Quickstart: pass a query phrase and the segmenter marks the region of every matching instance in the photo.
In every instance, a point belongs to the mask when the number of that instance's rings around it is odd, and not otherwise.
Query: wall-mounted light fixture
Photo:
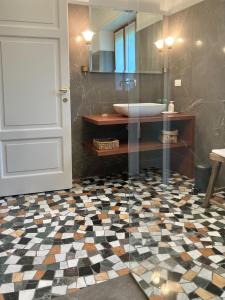
[[[175,39],[173,37],[169,36],[164,39],[162,39],[158,40],[154,43],[156,47],[160,52],[163,51],[163,50],[166,45],[168,49],[172,49],[175,42]]]
[[[95,33],[89,29],[81,33],[83,38],[86,43],[88,47],[88,50],[90,50],[91,43],[93,39]],[[84,76],[88,76],[87,75],[89,71],[89,67],[87,65],[83,65],[82,67],[81,65],[81,71],[83,75],[84,73]],[[89,60],[89,66],[91,66],[92,65],[91,60],[91,56],[90,51],[88,51],[89,53],[88,52]]]
[[[167,49],[172,49],[173,45],[174,45],[175,39],[173,37],[169,36],[166,38],[165,39],[165,45],[169,48]]]
[[[82,32],[82,35],[87,44],[90,45],[92,41],[93,37],[95,33],[94,32],[90,30],[85,30],[87,31]]]
[[[156,47],[159,51],[162,51],[164,47],[164,40],[161,39],[159,40],[154,43]]]

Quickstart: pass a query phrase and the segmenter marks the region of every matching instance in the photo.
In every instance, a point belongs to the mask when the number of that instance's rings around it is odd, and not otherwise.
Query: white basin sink
[[[129,117],[143,117],[159,115],[162,112],[166,110],[166,104],[150,103],[137,103],[133,104],[114,104],[113,106],[115,111],[119,114]]]

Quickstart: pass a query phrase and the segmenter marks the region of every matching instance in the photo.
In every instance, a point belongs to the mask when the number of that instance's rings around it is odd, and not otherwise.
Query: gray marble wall
[[[144,28],[136,33],[136,60],[137,70],[140,72],[148,72],[152,71],[152,72],[156,71],[161,72],[163,68],[163,54],[159,52],[157,48],[155,47],[154,42],[162,38],[163,34],[163,21],[161,21]]]
[[[225,148],[225,0],[206,0],[200,3],[174,15],[169,18],[169,33],[173,36],[184,39],[182,43],[177,43],[171,51],[169,55],[170,83],[169,83],[171,99],[176,101],[176,107],[178,111],[186,111],[195,114],[197,118],[196,129],[196,161],[200,163],[209,163],[208,156],[212,148]],[[182,79],[182,87],[174,87],[174,79]]]
[[[69,5],[69,28],[70,50],[70,64],[71,86],[72,131],[73,172],[74,177],[94,175],[99,175],[110,174],[114,172],[119,172],[127,169],[128,163],[127,155],[102,158],[97,158],[83,148],[82,141],[88,137],[89,133],[97,135],[97,129],[86,125],[82,121],[82,115],[108,113],[114,112],[112,106],[115,103],[123,103],[141,101],[145,102],[154,101],[163,97],[163,80],[162,75],[140,75],[136,76],[138,83],[136,88],[132,87],[128,90],[120,87],[120,80],[129,77],[117,74],[90,73],[85,77],[80,70],[82,65],[88,65],[88,48],[84,41],[77,38],[82,32],[88,28],[89,14],[88,7],[80,5]],[[107,133],[104,129],[104,133],[113,136],[123,136],[127,134],[122,127],[115,127]]]

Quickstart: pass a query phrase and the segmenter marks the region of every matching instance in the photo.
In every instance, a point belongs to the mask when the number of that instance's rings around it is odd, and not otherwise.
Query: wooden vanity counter
[[[179,172],[184,175],[188,176],[189,178],[193,178],[194,174],[194,155],[195,133],[195,116],[187,113],[179,113],[170,115],[164,114],[150,117],[130,118],[115,114],[105,116],[99,115],[95,115],[83,116],[83,121],[93,125],[99,127],[99,131],[104,130],[104,126],[124,125],[131,124],[133,126],[141,124],[142,128],[149,123],[148,127],[153,125],[150,124],[157,124],[166,130],[174,127],[179,130],[179,139],[177,144],[162,144],[157,138],[139,141],[133,143],[125,143],[121,142],[120,147],[112,150],[97,150],[92,144],[92,140],[84,141],[84,146],[97,156],[102,157],[139,152],[162,150],[168,153],[168,158],[170,162],[171,169]]]
[[[183,113],[177,113],[179,114],[166,115],[168,114],[163,114],[156,116],[147,117],[135,118],[130,118],[122,116],[117,114],[113,114],[105,116],[99,115],[95,115],[83,116],[83,120],[90,123],[100,126],[113,125],[125,124],[138,123],[150,123],[154,122],[171,121],[177,121],[194,120],[195,118],[194,116],[189,114]]]

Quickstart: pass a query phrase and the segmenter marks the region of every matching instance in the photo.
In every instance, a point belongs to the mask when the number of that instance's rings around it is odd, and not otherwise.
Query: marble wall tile
[[[225,0],[206,0],[174,15],[169,18],[169,30],[170,34],[183,39],[183,43],[177,43],[169,55],[170,83],[170,98],[176,101],[176,106],[177,110],[190,112],[196,114],[197,121],[196,126],[196,162],[201,163],[209,163],[208,156],[212,148],[225,148],[225,86],[224,82],[225,74],[225,42],[224,38],[225,34]],[[182,87],[174,87],[174,79],[182,79]],[[224,174],[221,174],[221,181],[223,181]]]

